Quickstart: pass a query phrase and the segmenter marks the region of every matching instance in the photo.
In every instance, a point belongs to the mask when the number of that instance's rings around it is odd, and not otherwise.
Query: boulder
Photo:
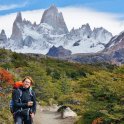
[[[75,117],[78,115],[68,107],[63,111],[62,118]]]

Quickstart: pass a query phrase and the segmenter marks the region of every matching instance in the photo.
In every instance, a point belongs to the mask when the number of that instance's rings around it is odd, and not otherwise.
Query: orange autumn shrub
[[[0,84],[2,87],[3,83],[5,83],[10,85],[14,84],[14,76],[8,71],[4,69],[0,68]]]
[[[95,118],[97,119],[93,120],[92,124],[103,124],[103,120],[100,116],[100,118]]]

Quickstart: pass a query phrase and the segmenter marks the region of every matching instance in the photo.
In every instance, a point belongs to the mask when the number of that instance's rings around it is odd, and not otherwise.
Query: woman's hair
[[[31,81],[31,85],[35,83],[34,82],[33,80],[30,76],[26,76],[22,81],[23,82],[27,79],[29,79]]]

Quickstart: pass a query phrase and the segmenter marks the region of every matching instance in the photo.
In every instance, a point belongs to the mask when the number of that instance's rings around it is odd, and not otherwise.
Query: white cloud
[[[18,8],[19,8],[23,7],[27,5],[27,1],[21,4],[17,4],[5,5],[0,5],[0,11],[13,9]]]
[[[124,21],[119,20],[120,15],[115,14],[107,13],[98,12],[93,10],[82,7],[79,8],[75,7],[67,7],[65,8],[59,8],[59,12],[60,11],[63,13],[64,19],[66,23],[69,30],[71,30],[74,26],[74,28],[78,28],[82,26],[81,25],[88,23],[89,23],[92,29],[95,27],[103,27],[109,31],[113,33],[114,36],[122,31],[124,31]],[[12,30],[12,25],[16,17],[16,13],[13,13],[13,14],[2,16],[0,16],[0,30],[3,29],[5,29],[6,34],[10,37]],[[35,20],[37,24],[39,24],[43,13],[45,11],[42,9],[40,10],[28,11],[22,12],[22,17],[26,19],[26,20],[30,20],[33,23]]]
[[[113,35],[115,35],[119,33],[123,30],[124,30],[124,24],[122,20],[119,20],[119,17],[123,15],[119,15],[110,13],[97,12],[97,11],[82,7],[78,8],[74,7],[68,7],[66,8],[60,8],[60,11],[62,11],[64,17],[67,25],[70,30],[72,27],[77,28],[81,27],[81,25],[88,23],[89,23],[92,29],[95,27],[103,27],[109,31],[113,33]]]

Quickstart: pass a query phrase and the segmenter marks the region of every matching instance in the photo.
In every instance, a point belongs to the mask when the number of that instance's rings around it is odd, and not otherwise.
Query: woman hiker
[[[34,92],[31,87],[33,85],[33,81],[31,77],[28,76],[26,77],[22,80],[23,85],[20,87],[16,89],[15,88],[12,94],[12,98],[14,106],[14,120],[15,124],[31,124],[33,123],[33,119],[36,112],[36,97]]]

